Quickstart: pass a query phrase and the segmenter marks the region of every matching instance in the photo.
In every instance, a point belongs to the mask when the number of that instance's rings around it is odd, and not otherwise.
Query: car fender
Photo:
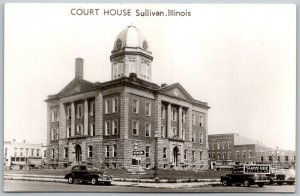
[[[228,176],[221,176],[221,181],[224,179],[230,180],[232,179]]]
[[[64,178],[64,179],[68,179],[71,175],[74,179],[74,174],[72,173],[67,173]]]
[[[94,177],[98,178],[99,176],[96,174],[87,174],[83,176],[83,180],[90,180]]]

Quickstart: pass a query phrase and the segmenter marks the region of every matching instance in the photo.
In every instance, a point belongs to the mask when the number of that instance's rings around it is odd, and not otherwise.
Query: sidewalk
[[[155,183],[153,179],[140,179],[139,183],[137,183],[138,179],[129,179],[115,178],[111,185],[122,186],[132,186],[150,188],[173,188],[202,187],[213,186],[217,186],[221,185],[220,180],[218,179],[201,179],[201,181],[197,182],[183,182],[187,180],[181,179],[182,180],[177,180],[177,182],[171,183],[167,183],[167,180],[162,180],[161,179],[159,183],[156,182]],[[52,182],[67,183],[67,180],[63,178],[65,177],[63,176],[54,176],[30,175],[10,174],[5,174],[3,179],[10,180],[22,180],[33,181]]]

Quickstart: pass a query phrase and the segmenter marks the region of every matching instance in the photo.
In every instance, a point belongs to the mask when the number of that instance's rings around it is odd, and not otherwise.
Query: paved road
[[[229,187],[211,187],[189,188],[179,188],[181,189],[173,188],[154,188],[131,187],[121,186],[105,186],[101,185],[97,186],[78,184],[70,184],[46,182],[23,181],[17,180],[4,180],[4,191],[13,192],[294,192],[296,186],[292,185],[276,186],[278,185],[266,186],[260,188],[256,186],[248,187],[237,187],[233,186]]]

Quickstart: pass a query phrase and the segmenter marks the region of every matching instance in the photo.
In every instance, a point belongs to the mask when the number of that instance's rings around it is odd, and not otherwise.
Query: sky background
[[[204,4],[200,5],[182,4],[157,5],[151,4],[10,4],[5,7],[4,47],[4,141],[15,139],[35,143],[46,143],[46,114],[47,106],[44,101],[48,95],[56,94],[74,78],[75,66],[75,58],[80,57],[84,58],[84,80],[104,82],[111,79],[111,66],[109,58],[117,35],[132,23],[145,35],[154,58],[152,65],[152,82],[159,84],[179,82],[194,98],[209,103],[208,134],[227,133],[235,133],[261,141],[267,146],[294,150],[296,138],[296,7],[292,5],[272,5],[240,4],[228,5]],[[173,9],[180,11],[191,11],[192,16],[180,17],[135,17],[135,9],[148,9],[162,11]],[[72,8],[100,8],[99,16],[74,16],[69,13]],[[102,9],[128,9],[132,9],[132,16],[102,16]]]

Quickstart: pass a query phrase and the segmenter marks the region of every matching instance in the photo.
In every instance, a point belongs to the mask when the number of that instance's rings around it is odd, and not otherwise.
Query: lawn
[[[180,170],[182,171],[174,170],[158,170],[157,173],[157,177],[161,179],[175,180],[178,179],[200,179],[219,178],[223,175],[229,172],[224,171],[219,171],[209,170],[194,172],[196,171],[186,171]],[[41,175],[45,175],[62,176],[66,174],[68,170],[62,169],[40,169],[42,170],[33,169],[31,170],[6,170],[5,169],[4,174],[22,174]],[[106,169],[105,171],[109,174],[113,175],[113,177],[118,178],[137,178],[137,175],[129,174],[127,174],[125,169]],[[155,171],[153,170],[145,170],[146,174],[140,175],[141,180],[142,179],[150,179],[154,178],[154,175]]]

